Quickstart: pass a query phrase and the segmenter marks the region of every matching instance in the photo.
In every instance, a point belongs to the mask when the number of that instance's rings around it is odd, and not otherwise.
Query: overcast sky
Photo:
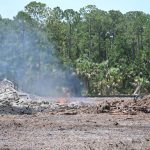
[[[67,9],[71,8],[75,10],[78,10],[83,7],[89,4],[96,5],[99,9],[106,10],[106,11],[114,9],[115,10],[119,10],[123,13],[130,11],[134,11],[137,10],[145,12],[150,14],[150,0],[37,0],[37,2],[40,2],[45,3],[51,8],[58,6],[62,9]],[[17,15],[18,11],[23,10],[26,5],[32,1],[33,0],[0,0],[0,15],[4,18],[12,18]]]

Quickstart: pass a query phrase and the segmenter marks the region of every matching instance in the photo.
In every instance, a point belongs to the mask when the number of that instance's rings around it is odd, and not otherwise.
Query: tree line
[[[94,5],[89,5],[82,8],[78,11],[71,9],[62,10],[60,7],[51,8],[43,3],[33,1],[25,6],[24,10],[19,12],[13,19],[9,19],[0,17],[0,77],[6,76],[11,79],[19,77],[23,80],[24,76],[28,77],[25,82],[28,80],[34,80],[34,78],[38,78],[40,73],[44,74],[44,77],[50,74],[55,77],[57,74],[56,68],[60,68],[63,70],[68,69],[75,73],[82,83],[86,90],[84,94],[89,96],[100,95],[125,94],[133,94],[138,88],[138,92],[145,94],[150,92],[150,15],[140,11],[131,11],[124,14],[117,10],[104,11],[99,9]],[[62,72],[62,78],[65,76]]]

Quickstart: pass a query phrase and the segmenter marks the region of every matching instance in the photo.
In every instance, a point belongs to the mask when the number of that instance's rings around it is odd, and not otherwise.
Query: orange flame
[[[59,97],[61,98],[58,98],[57,103],[64,104],[68,102],[69,101],[65,98],[63,97]]]

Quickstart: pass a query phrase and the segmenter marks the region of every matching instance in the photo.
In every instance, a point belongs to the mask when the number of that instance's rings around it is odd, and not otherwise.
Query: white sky
[[[100,9],[108,11],[113,9],[115,10],[119,10],[123,13],[136,10],[142,11],[150,14],[150,0],[37,0],[35,1],[45,3],[51,8],[55,8],[53,7],[59,6],[62,10],[73,8],[71,9],[77,10],[90,4],[95,5]],[[26,5],[32,1],[32,0],[0,0],[0,15],[4,18],[13,18],[13,16],[16,16],[18,12],[19,11],[23,10]],[[34,1],[36,0],[33,0]]]

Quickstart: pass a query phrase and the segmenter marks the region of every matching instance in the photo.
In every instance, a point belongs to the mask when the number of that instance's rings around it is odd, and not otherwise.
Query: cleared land
[[[38,113],[34,115],[0,115],[0,149],[3,150],[21,150],[19,149],[26,150],[38,150],[42,149],[44,150],[48,149],[61,150],[97,150],[108,150],[112,149],[125,150],[150,150],[150,115],[148,114],[139,113],[138,115],[113,115],[104,113],[102,114],[90,114],[68,115],[52,115],[48,113]]]

